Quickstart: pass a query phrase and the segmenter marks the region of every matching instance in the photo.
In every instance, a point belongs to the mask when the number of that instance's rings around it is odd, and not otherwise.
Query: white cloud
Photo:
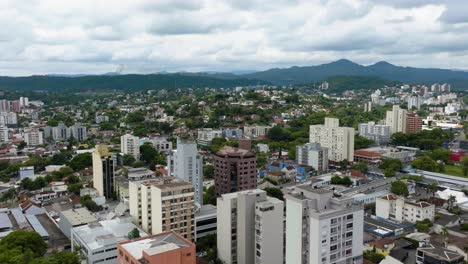
[[[72,1],[50,0],[2,0],[0,6],[0,75],[19,75],[57,73],[99,73],[113,71],[118,64],[124,64],[127,72],[188,71],[215,70],[219,71],[263,69],[296,65],[313,65],[346,57],[359,63],[372,63],[379,60],[386,60],[397,64],[428,67],[468,68],[464,62],[468,56],[468,48],[465,44],[468,40],[468,11],[462,1],[450,0],[300,0],[223,0],[90,0]]]

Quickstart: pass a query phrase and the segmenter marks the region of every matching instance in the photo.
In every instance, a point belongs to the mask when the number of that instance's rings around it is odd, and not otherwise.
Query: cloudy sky
[[[468,4],[463,0],[259,0],[87,0],[74,1],[53,0],[0,0],[0,75],[21,75],[63,73],[102,73],[115,71],[121,65],[125,73],[147,73],[163,71],[225,71],[260,70],[276,67],[315,65],[343,58],[364,64],[385,60],[395,64],[408,66],[468,69]]]

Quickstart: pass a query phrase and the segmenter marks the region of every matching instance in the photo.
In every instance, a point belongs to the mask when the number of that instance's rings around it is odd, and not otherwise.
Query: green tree
[[[34,259],[41,257],[45,254],[47,249],[47,245],[39,234],[33,231],[16,230],[9,234],[5,237],[0,240],[0,263],[33,263]]]
[[[68,165],[75,171],[84,170],[82,169],[88,168],[92,166],[92,154],[90,153],[81,153],[83,154],[78,154],[75,156],[73,158]]]
[[[359,162],[355,164],[352,167],[352,169],[357,170],[363,173],[366,173],[368,170],[368,164],[364,162]]]
[[[277,141],[286,141],[290,140],[291,135],[289,131],[279,126],[275,126],[269,130],[267,135],[270,140]]]
[[[411,163],[412,166],[418,169],[428,171],[433,171],[433,172],[438,170],[438,165],[436,161],[427,156],[423,156],[415,160]]]
[[[203,197],[203,203],[206,204],[211,204],[216,206],[216,198],[215,186],[213,185],[206,189],[204,194]]]
[[[430,156],[433,160],[437,161],[440,160],[445,163],[447,163],[448,162],[451,155],[451,151],[446,149],[440,148],[438,148],[431,151]]]
[[[401,170],[403,165],[401,159],[389,158],[387,159],[383,159],[382,162],[379,167],[381,169],[385,170],[387,169],[396,172]]]
[[[156,149],[149,143],[146,143],[141,146],[140,147],[140,160],[144,162],[148,165],[158,156],[158,153]]]
[[[372,140],[365,137],[359,136],[360,135],[355,135],[355,141],[354,148],[355,150],[368,148],[370,146],[376,143]]]
[[[284,200],[284,196],[280,188],[272,187],[266,187],[262,190],[266,191],[267,195],[278,199],[280,200]]]
[[[60,152],[58,153],[53,155],[51,159],[50,163],[54,165],[62,165],[67,164],[67,163],[72,157],[71,153],[69,152]]]
[[[140,233],[138,229],[139,228],[135,228],[131,230],[128,234],[128,238],[131,239],[140,238]]]
[[[215,170],[214,166],[210,164],[208,164],[203,166],[203,174],[204,178],[209,179],[213,179]]]
[[[128,154],[124,154],[122,158],[123,165],[126,166],[131,166],[135,163],[136,159],[132,155]]]
[[[80,190],[83,188],[82,184],[78,183],[74,184],[69,184],[68,187],[68,191],[75,194],[75,195],[79,195],[80,194]]]
[[[468,176],[468,156],[465,156],[461,158],[460,162],[461,168],[462,166],[462,171],[464,176]]]
[[[84,206],[89,210],[92,212],[96,212],[100,210],[101,209],[92,199],[90,195],[85,195],[80,198],[80,203]]]
[[[397,195],[401,195],[405,196],[409,195],[409,193],[406,184],[402,181],[398,180],[391,183],[391,192]]]

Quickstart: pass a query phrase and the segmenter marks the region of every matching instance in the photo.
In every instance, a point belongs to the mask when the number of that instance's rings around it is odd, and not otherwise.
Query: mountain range
[[[206,74],[198,73],[198,75],[229,79],[241,78],[261,80],[277,84],[289,84],[306,83],[322,81],[333,76],[356,76],[377,77],[388,80],[398,81],[406,83],[422,83],[429,84],[437,82],[445,82],[463,86],[468,88],[468,72],[459,70],[455,70],[431,68],[421,68],[397,66],[384,61],[378,62],[368,66],[361,65],[345,59],[341,59],[330,63],[313,66],[307,66],[301,67],[295,66],[288,68],[277,68],[246,74],[237,75],[226,73]]]
[[[468,86],[468,71],[431,68],[421,68],[397,66],[384,61],[366,66],[344,59],[332,62],[315,66],[307,66],[301,67],[295,66],[288,68],[275,68],[263,71],[252,72],[248,71],[227,73],[219,72],[198,72],[192,73],[188,72],[170,73],[163,72],[155,74],[121,74],[117,73],[98,75],[54,75],[19,77],[0,77],[0,88],[20,90],[68,90],[75,91],[110,90],[128,90],[132,91],[164,88],[199,87],[230,87],[263,84],[276,84],[280,85],[293,84],[303,84],[319,82],[338,76],[350,76],[354,78],[341,79],[342,86],[346,86],[345,80],[351,80],[356,84],[360,77],[368,83],[372,83],[376,86],[383,81],[394,81],[411,84],[416,83],[420,84],[447,83],[458,89],[467,90]]]

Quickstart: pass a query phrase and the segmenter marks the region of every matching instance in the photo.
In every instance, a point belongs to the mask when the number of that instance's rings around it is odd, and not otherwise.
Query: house
[[[37,215],[46,213],[46,212],[39,204],[34,202],[30,200],[27,200],[22,203],[19,206],[23,213],[23,214],[32,215]]]
[[[460,254],[456,252],[440,247],[426,247],[422,248],[418,248],[416,254],[416,264],[431,264],[436,263],[453,264],[464,263],[464,257]]]
[[[370,242],[368,246],[370,251],[375,249],[376,252],[385,256],[389,255],[391,251],[395,246],[395,239],[388,237],[387,238],[383,238],[379,240]]]

